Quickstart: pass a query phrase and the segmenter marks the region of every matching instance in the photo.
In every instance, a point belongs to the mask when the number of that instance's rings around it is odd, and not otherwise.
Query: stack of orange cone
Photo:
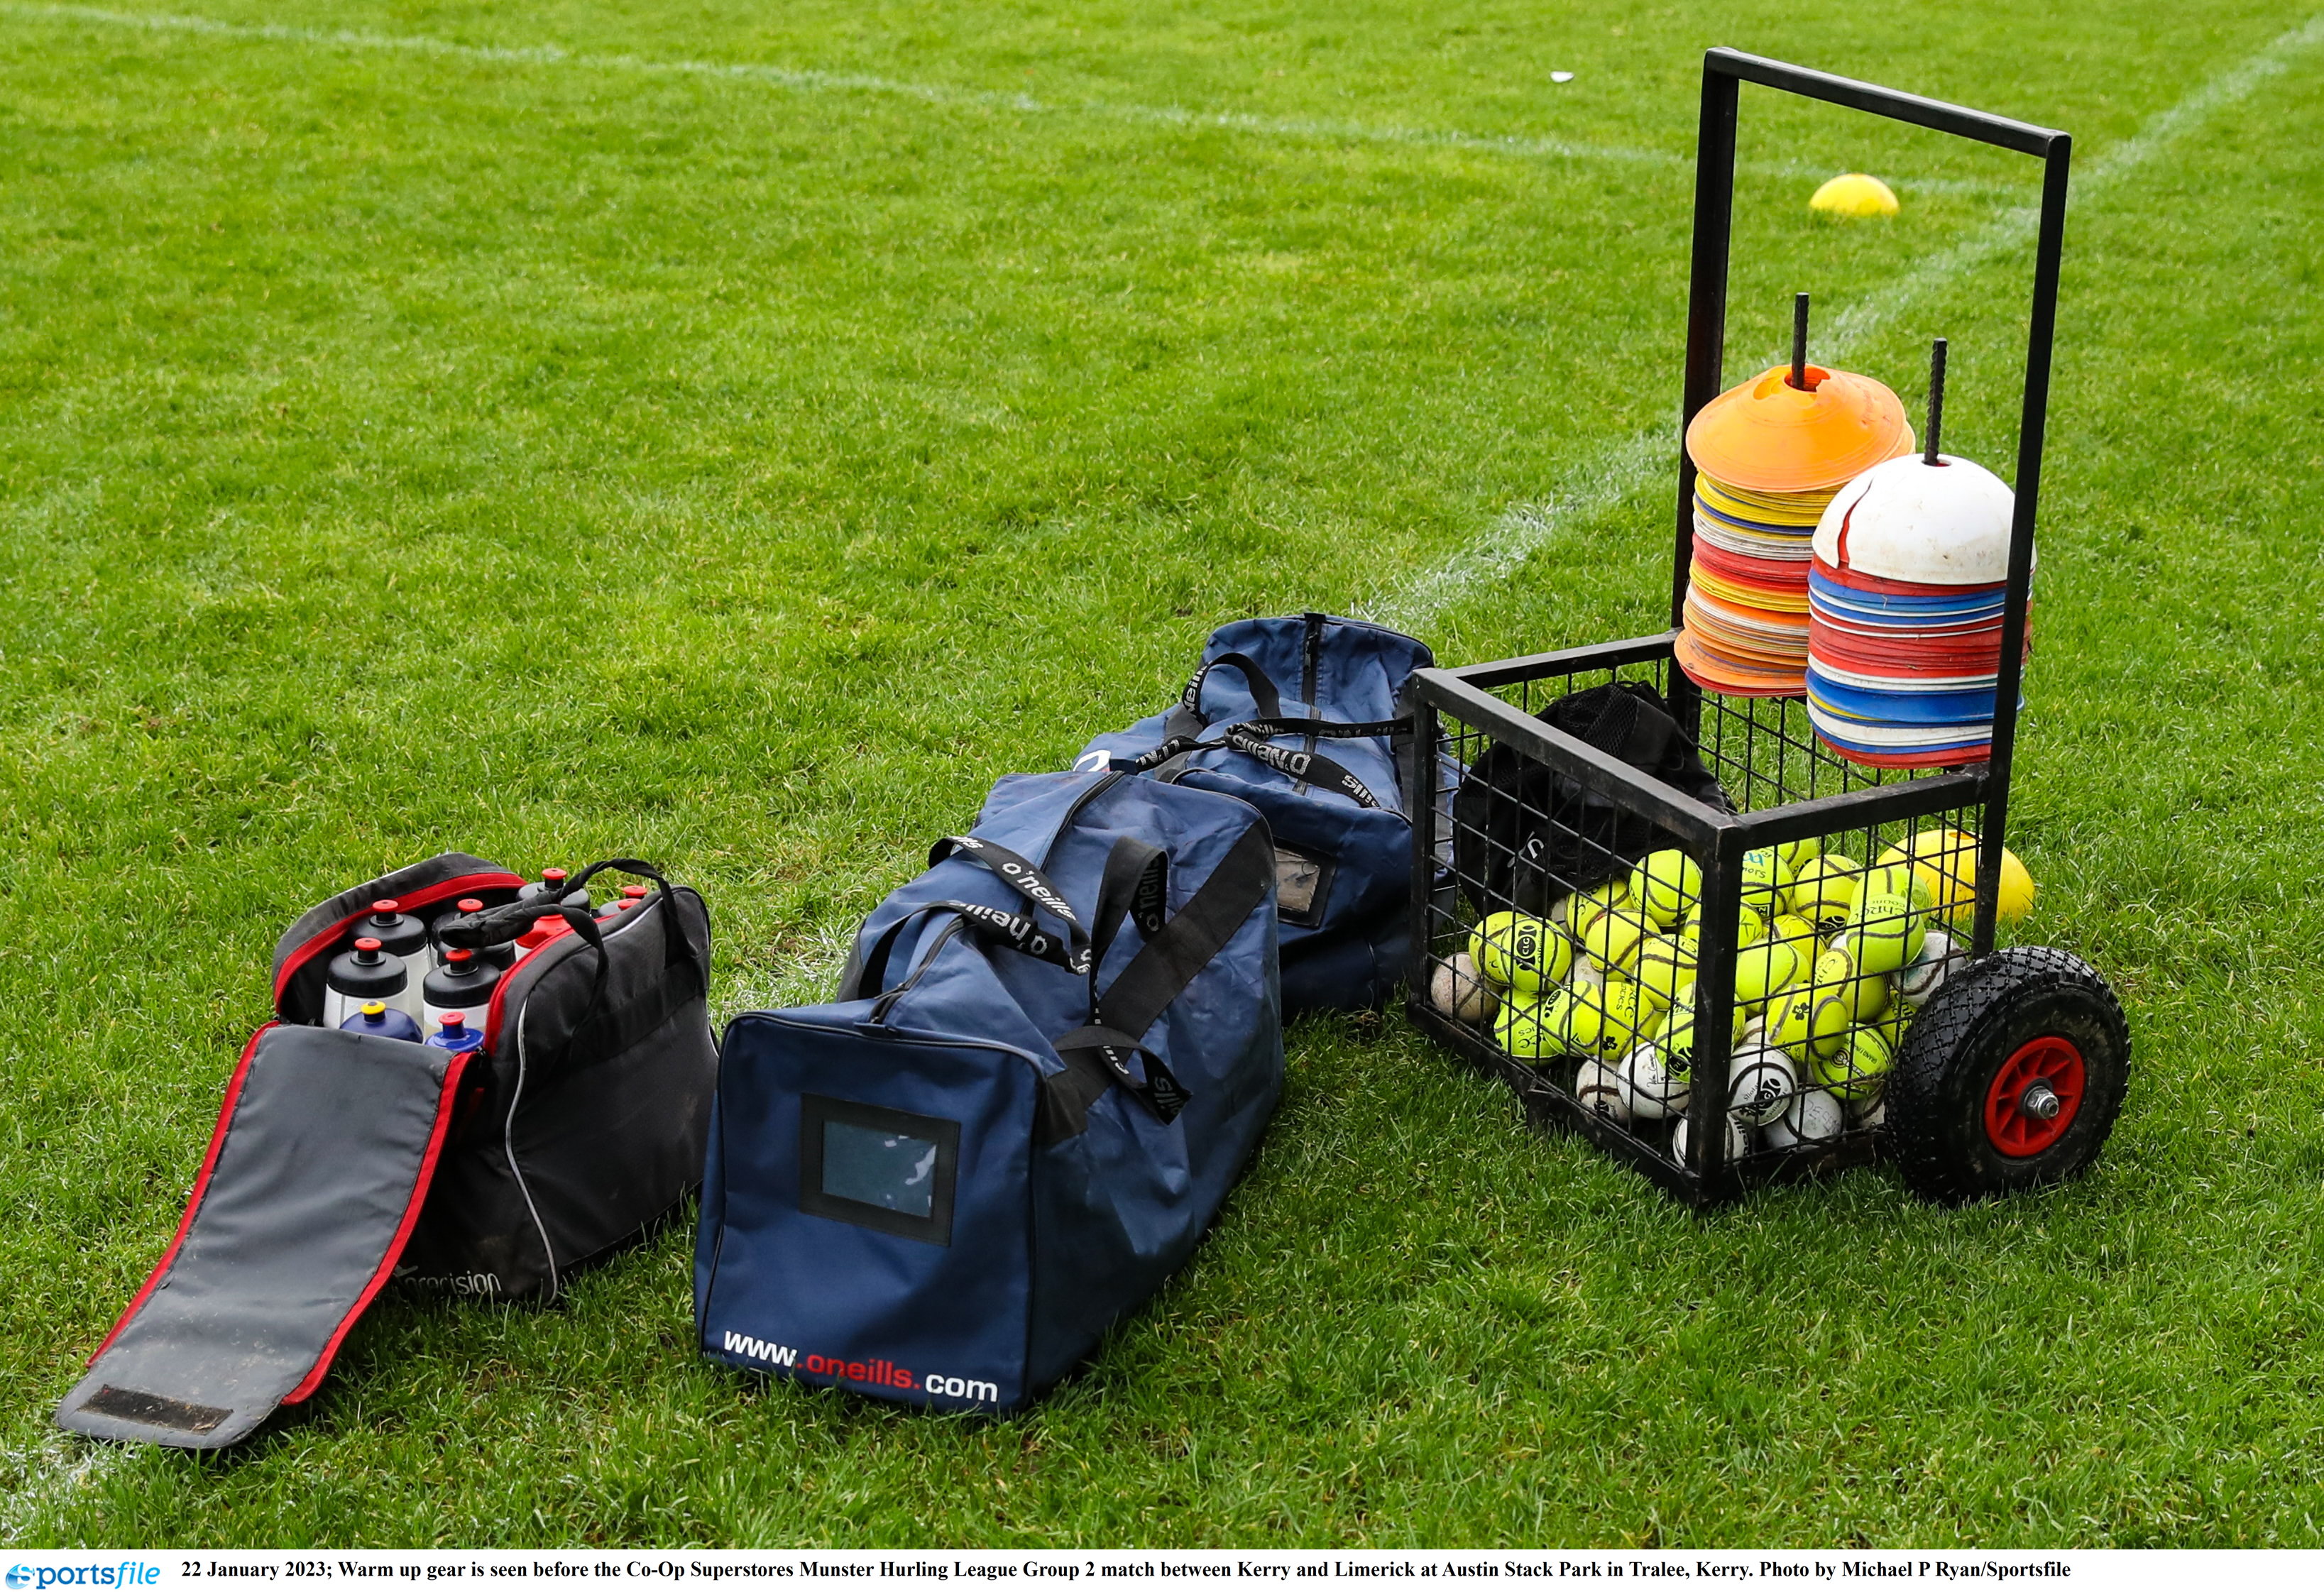
[[[1870,466],[1914,450],[1914,439],[1901,402],[1892,390],[1872,379],[1804,363],[1805,299],[1803,294],[1792,367],[1777,366],[1724,393],[1701,410],[1688,428],[1685,445],[1696,469],[1693,553],[1676,660],[1695,683],[1723,695],[1801,696],[1807,689],[1810,573],[1815,523],[1840,488]]]

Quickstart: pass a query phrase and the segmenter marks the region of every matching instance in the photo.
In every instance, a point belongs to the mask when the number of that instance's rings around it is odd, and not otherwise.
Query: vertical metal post
[[[1711,855],[1702,860],[1702,933],[1698,945],[1693,1057],[1690,1075],[1689,1134],[1698,1200],[1710,1198],[1716,1182],[1723,1176],[1726,1162],[1726,1116],[1730,1067],[1735,956],[1740,899],[1743,835],[1739,828],[1721,827]]]
[[[1429,968],[1433,938],[1430,916],[1434,905],[1434,876],[1437,850],[1438,716],[1435,708],[1422,701],[1416,689],[1411,692],[1412,732],[1406,784],[1408,816],[1414,836],[1411,871],[1409,997],[1416,1002],[1432,998]]]
[[[2046,156],[2027,350],[2025,381],[1986,803],[1980,831],[1973,954],[1981,957],[1991,952],[1996,936],[2001,860],[2005,842],[2032,571],[2070,157],[2070,138],[2060,133],[2052,140]]]
[[[1690,575],[1695,470],[1683,447],[1683,431],[1701,409],[1721,391],[1739,84],[1736,78],[1712,69],[1706,60],[1702,87],[1677,494],[1671,624],[1681,625]]]

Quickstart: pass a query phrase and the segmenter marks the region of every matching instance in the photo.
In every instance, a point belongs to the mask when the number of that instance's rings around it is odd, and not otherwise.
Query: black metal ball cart
[[[2080,959],[2052,948],[1995,945],[2003,919],[2005,846],[2070,154],[2066,133],[1720,48],[1705,58],[1683,400],[1685,422],[1721,392],[1738,100],[1747,82],[1997,146],[2041,160],[2043,172],[1994,715],[1987,760],[1956,768],[1891,771],[1844,759],[1813,733],[1803,697],[1729,696],[1702,690],[1674,660],[1690,581],[1696,469],[1681,448],[1669,631],[1415,676],[1409,788],[1415,793],[1413,1021],[1424,1031],[1514,1089],[1532,1123],[1575,1129],[1686,1201],[1709,1206],[1767,1182],[1890,1158],[1916,1193],[1949,1204],[2051,1182],[2079,1173],[2098,1153],[2123,1103],[2131,1062],[2127,1022],[2106,982]],[[1924,963],[1943,933],[1955,953],[1944,965],[1886,977],[1880,1044],[1877,1073],[1822,1055],[1836,1035],[1737,983],[1767,982],[1766,957],[1738,964],[1738,954],[1816,906],[1807,888],[1775,896],[1766,860],[1849,859],[1862,879],[1901,846],[1934,863],[1930,899],[1904,894]],[[1628,898],[1630,930],[1615,909],[1639,859],[1656,851],[1690,859]],[[1905,925],[1868,920],[1861,909],[1846,929],[1858,945]],[[1796,1026],[1788,1083],[1765,1050]],[[1821,960],[1799,988],[1830,1007]],[[1630,995],[1609,990],[1627,952]],[[1514,984],[1489,977],[1477,951]]]

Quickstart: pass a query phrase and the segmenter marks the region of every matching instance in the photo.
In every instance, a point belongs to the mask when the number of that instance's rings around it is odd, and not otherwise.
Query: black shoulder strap
[[[1047,1079],[1037,1136],[1047,1145],[1085,1130],[1088,1108],[1110,1088],[1120,1085],[1162,1122],[1173,1120],[1190,1097],[1157,1054],[1143,1046],[1143,1037],[1167,1008],[1214,958],[1275,886],[1276,868],[1272,839],[1264,821],[1253,820],[1191,899],[1148,943],[1093,1005],[1093,1023],[1054,1040],[1065,1070]],[[1143,1077],[1128,1064],[1133,1052],[1143,1063]]]

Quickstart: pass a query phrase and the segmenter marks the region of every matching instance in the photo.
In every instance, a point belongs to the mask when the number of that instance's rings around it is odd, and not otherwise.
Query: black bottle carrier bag
[[[94,1436],[197,1449],[225,1448],[252,1434],[277,1408],[311,1396],[353,1325],[391,1279],[484,1298],[549,1301],[574,1268],[641,1237],[697,1186],[717,1066],[706,1011],[710,927],[702,898],[632,860],[600,863],[570,881],[574,891],[607,868],[652,882],[641,903],[601,924],[588,910],[517,901],[519,877],[467,854],[447,853],[345,892],[305,914],[281,940],[273,961],[277,1020],[254,1034],[235,1073],[175,1239],[56,1413],[60,1426]],[[439,948],[513,943],[544,916],[562,916],[571,931],[518,952],[483,1016],[484,1048],[466,1054],[320,1026],[328,960],[351,943],[372,902],[388,898],[424,922]],[[455,901],[484,900],[483,912],[459,915]]]

